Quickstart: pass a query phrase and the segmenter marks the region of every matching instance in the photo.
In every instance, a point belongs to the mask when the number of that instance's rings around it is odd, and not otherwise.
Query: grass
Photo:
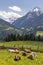
[[[12,27],[8,27],[8,28],[4,30],[14,30],[14,28]]]
[[[37,52],[35,52],[36,56],[34,60],[31,60],[27,58],[28,55],[28,53],[26,57],[24,57],[22,56],[22,52],[21,50],[19,54],[13,53],[8,52],[5,48],[5,50],[0,49],[0,65],[43,65],[43,53]],[[29,41],[13,41],[11,42],[0,42],[0,46],[4,45],[5,46],[13,47],[15,44],[18,48],[18,44],[20,48],[23,44],[24,46],[25,47],[33,47],[31,48],[36,50],[37,48],[38,43],[40,46],[40,48],[38,49],[43,50],[43,42],[39,42]],[[21,60],[16,62],[15,60],[14,62],[14,59],[15,55],[19,55],[21,58]]]
[[[24,57],[22,56],[22,52],[18,53],[20,54],[12,53],[11,53],[6,50],[0,50],[0,65],[43,65],[43,53],[36,53],[36,56],[34,60],[31,60],[26,57],[28,56]],[[19,55],[21,58],[21,60],[16,62],[15,60],[14,62],[14,59],[15,55]]]
[[[21,48],[22,46],[26,48],[27,46],[27,48],[31,48],[33,50],[37,50],[37,49],[39,45],[39,50],[42,51],[43,49],[43,42],[33,41],[13,41],[11,42],[0,42],[0,46],[5,45],[3,46],[10,47],[14,47],[14,44],[18,49],[18,47]]]
[[[40,35],[43,36],[43,31],[38,31],[36,34],[36,36]]]

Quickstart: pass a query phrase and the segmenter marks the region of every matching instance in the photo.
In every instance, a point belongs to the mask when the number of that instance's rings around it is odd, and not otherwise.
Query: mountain
[[[11,24],[4,20],[0,18],[0,40],[3,40],[7,35],[12,33],[15,34],[26,34],[30,33],[30,32],[35,34],[36,36],[36,33],[40,33],[40,31],[43,32],[43,11],[38,7],[36,7],[30,11],[24,16],[20,18],[19,18],[16,20]],[[15,20],[13,18],[10,20]]]
[[[13,26],[13,25],[4,20],[0,18],[0,40],[3,40],[7,35],[12,33],[16,34],[21,33],[21,31]]]
[[[14,25],[15,27],[22,29],[23,31],[26,31],[26,34],[27,32],[33,32],[36,33],[36,31],[40,30],[41,27],[41,31],[43,31],[43,28],[42,27],[43,27],[43,11],[39,7],[36,7],[27,13],[26,15],[14,21],[12,24]],[[40,27],[39,26],[40,26]],[[39,27],[39,28],[38,27]]]

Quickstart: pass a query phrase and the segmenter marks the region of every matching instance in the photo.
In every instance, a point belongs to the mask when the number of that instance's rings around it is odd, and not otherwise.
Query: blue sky
[[[8,10],[8,7],[11,6],[18,6],[25,10],[26,11],[28,11],[33,8],[37,6],[41,8],[43,8],[43,0],[0,0],[0,10]]]
[[[4,14],[6,13],[7,16],[8,16],[7,14],[12,13],[13,14],[14,13],[15,15],[18,14],[18,15],[21,15],[21,16],[27,13],[29,10],[33,9],[34,7],[36,7],[36,6],[40,7],[41,9],[43,9],[43,0],[0,0],[0,12],[1,14],[0,17],[2,17],[3,18],[2,14],[3,14],[4,11]],[[17,11],[19,9],[19,11]],[[16,7],[13,6],[16,6]],[[13,17],[14,15],[12,16]],[[20,17],[20,16],[17,16]],[[16,20],[16,17],[15,17]],[[16,8],[14,9],[14,8]],[[17,9],[17,8],[19,8]],[[17,13],[15,14],[15,13]],[[9,17],[10,18],[10,16]],[[6,19],[8,19],[6,18]],[[13,9],[12,8],[13,8]],[[16,10],[15,9],[16,9]],[[4,19],[5,19],[5,18]]]

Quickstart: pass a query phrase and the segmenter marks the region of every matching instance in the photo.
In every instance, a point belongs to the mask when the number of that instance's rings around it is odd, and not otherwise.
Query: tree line
[[[23,34],[25,35],[21,34],[23,35],[17,34],[18,35],[14,34],[10,34],[3,40],[6,41],[43,41],[43,36],[37,35],[39,36],[35,36],[35,35],[31,33],[29,34]]]

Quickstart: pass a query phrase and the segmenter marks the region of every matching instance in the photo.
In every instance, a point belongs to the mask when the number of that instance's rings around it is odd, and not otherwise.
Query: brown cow
[[[35,58],[35,53],[33,52],[32,51],[28,57],[29,58],[32,60]]]
[[[23,52],[22,55],[25,56],[27,55],[26,52]]]
[[[26,48],[25,50],[24,48],[24,52],[31,53],[31,50]]]
[[[15,53],[19,53],[19,49],[15,49]]]
[[[14,60],[17,61],[21,60],[21,57],[19,56],[15,56]]]

